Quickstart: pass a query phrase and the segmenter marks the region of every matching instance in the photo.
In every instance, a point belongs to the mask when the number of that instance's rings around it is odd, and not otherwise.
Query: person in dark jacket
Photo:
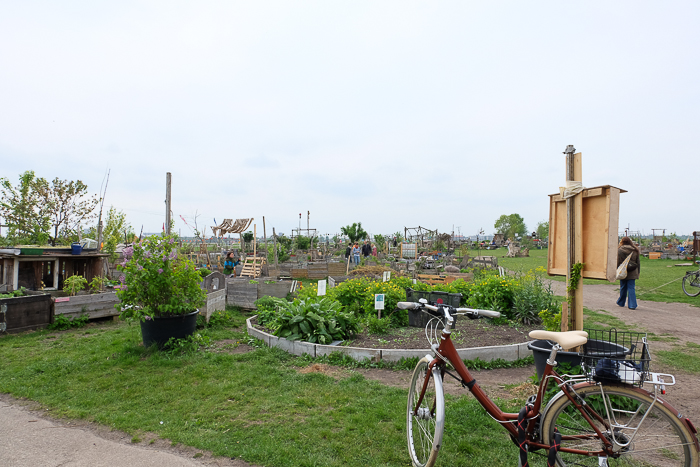
[[[619,307],[624,307],[626,300],[630,310],[636,309],[637,305],[635,289],[635,280],[639,278],[640,268],[640,250],[632,241],[629,237],[626,236],[621,239],[618,250],[617,265],[620,266],[630,254],[632,255],[627,267],[627,275],[626,279],[620,280],[620,296],[616,303]]]
[[[349,243],[348,244],[346,248],[345,255],[346,262],[347,262],[349,257],[350,257],[352,249],[351,245],[353,244]]]
[[[364,244],[363,244],[361,249],[362,255],[366,258],[370,256],[372,252],[372,250],[371,246],[368,241],[369,240],[365,240]]]

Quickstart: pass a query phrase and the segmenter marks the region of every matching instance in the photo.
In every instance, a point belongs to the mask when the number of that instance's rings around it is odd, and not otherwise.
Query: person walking
[[[362,254],[365,258],[365,259],[369,257],[372,253],[372,249],[368,241],[369,240],[365,240],[361,250]]]
[[[352,251],[352,244],[350,243],[349,242],[346,248],[345,255],[346,263],[351,255]]]
[[[377,255],[377,249],[375,244],[373,244],[371,245],[372,249],[372,256],[376,257]]]
[[[224,274],[226,275],[230,275],[231,277],[235,277],[235,263],[233,250],[226,255],[226,257],[224,263]]]
[[[637,308],[635,285],[635,280],[639,278],[640,268],[640,250],[629,237],[625,236],[621,240],[619,244],[617,262],[618,267],[623,263],[628,256],[632,255],[627,266],[627,274],[626,278],[620,280],[620,296],[616,302],[619,307],[624,307],[627,300],[629,310],[633,310]]]
[[[358,243],[356,242],[353,247],[352,252],[354,260],[355,265],[359,265],[360,263],[360,256],[361,250]]]

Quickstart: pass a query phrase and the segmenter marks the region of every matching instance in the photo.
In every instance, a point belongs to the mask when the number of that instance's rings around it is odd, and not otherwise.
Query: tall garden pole
[[[569,330],[583,330],[583,297],[580,271],[574,279],[577,283],[575,288],[571,287],[572,275],[575,265],[583,262],[582,221],[582,202],[583,194],[580,192],[566,200],[567,206],[567,298],[569,305],[568,310],[570,317]],[[582,153],[575,153],[574,145],[568,145],[565,151],[566,157],[566,180],[568,185],[572,182],[582,182]]]
[[[166,206],[165,227],[165,231],[168,236],[171,232],[171,173],[167,171],[166,176],[166,198],[165,202]]]
[[[278,258],[277,245],[275,228],[273,226],[273,242],[275,267],[275,270],[278,270]]]

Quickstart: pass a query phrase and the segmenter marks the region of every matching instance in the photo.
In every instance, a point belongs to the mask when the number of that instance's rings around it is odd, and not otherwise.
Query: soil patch
[[[466,348],[516,344],[531,341],[527,334],[532,330],[544,328],[540,325],[531,326],[523,325],[512,326],[508,325],[495,325],[484,319],[471,320],[465,317],[460,316],[455,324],[455,328],[452,332],[452,340],[457,348]],[[387,334],[370,334],[365,330],[342,344],[347,346],[362,348],[393,349],[429,349],[430,345],[426,337],[426,328],[407,327],[406,328],[392,329]],[[256,328],[273,335],[272,330],[258,324],[256,319],[250,321]],[[438,336],[442,329],[440,325],[437,330]]]

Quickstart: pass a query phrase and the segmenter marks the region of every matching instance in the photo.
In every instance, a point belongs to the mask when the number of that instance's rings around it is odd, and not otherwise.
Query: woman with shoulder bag
[[[625,236],[621,240],[619,244],[617,262],[618,268],[629,256],[630,258],[627,267],[627,274],[626,278],[620,280],[620,296],[616,302],[619,307],[624,307],[626,300],[630,310],[636,309],[637,305],[635,289],[635,280],[639,278],[640,264],[640,250],[629,237]]]

